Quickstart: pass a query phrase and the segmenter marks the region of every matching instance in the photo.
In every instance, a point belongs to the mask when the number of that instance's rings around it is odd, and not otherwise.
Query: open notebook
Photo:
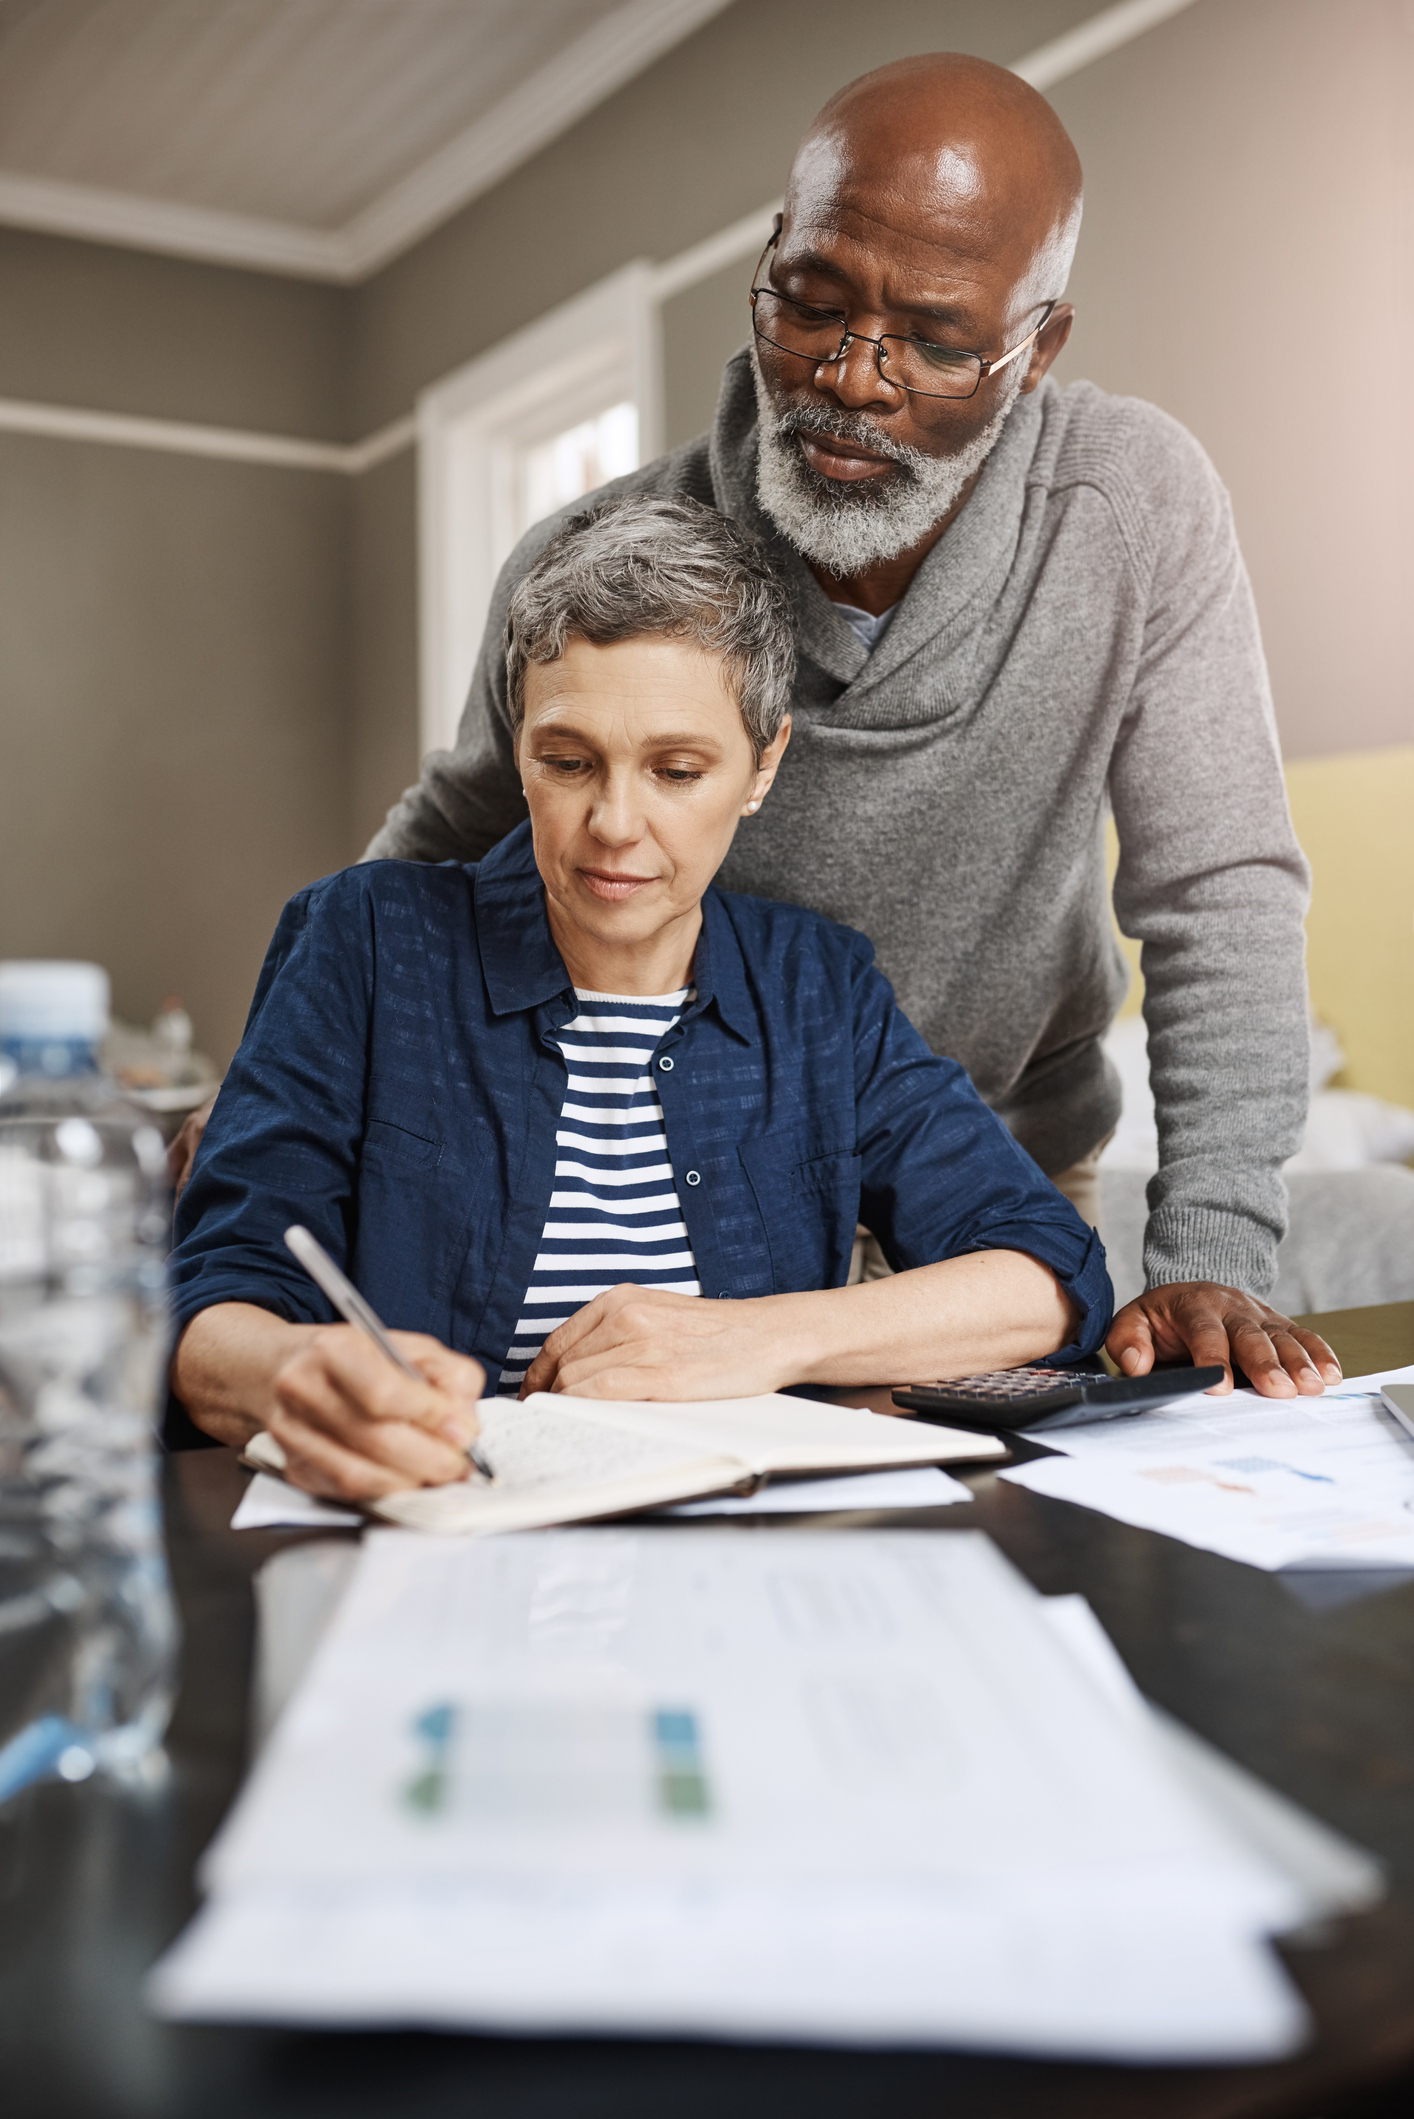
[[[370,1512],[403,1526],[451,1534],[536,1528],[634,1513],[727,1492],[748,1493],[769,1478],[997,1459],[1009,1452],[994,1438],[780,1394],[686,1404],[608,1402],[538,1392],[525,1400],[488,1399],[480,1405],[482,1447],[497,1471],[494,1485],[477,1481],[410,1490],[370,1504]],[[262,1432],[246,1447],[245,1459],[263,1471],[279,1473],[285,1458],[274,1438]]]

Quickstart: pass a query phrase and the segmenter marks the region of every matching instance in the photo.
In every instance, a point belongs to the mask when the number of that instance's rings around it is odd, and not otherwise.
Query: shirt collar
[[[530,1009],[573,992],[572,982],[551,935],[541,879],[534,858],[529,820],[519,825],[475,867],[473,884],[480,955],[492,1007],[497,1016]],[[756,1020],[739,941],[718,890],[710,886],[703,899],[703,926],[696,953],[693,978],[698,998],[695,1013],[714,1003],[725,1025],[746,1042],[755,1042]]]
[[[572,983],[551,934],[545,907],[543,885],[533,857],[531,825],[527,819],[495,846],[475,868],[473,884],[479,951],[492,1007],[497,1016],[530,1009],[572,991]]]

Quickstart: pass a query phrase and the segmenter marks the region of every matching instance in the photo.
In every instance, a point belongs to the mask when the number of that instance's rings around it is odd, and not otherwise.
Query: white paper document
[[[1065,1454],[1002,1470],[1002,1479],[1263,1569],[1414,1569],[1414,1442],[1380,1404],[1379,1386],[1386,1381],[1414,1381],[1414,1366],[1344,1382],[1318,1397],[1272,1400],[1244,1390],[1222,1399],[1196,1394],[1160,1411],[1065,1430],[1035,1437]]]
[[[1198,1800],[1169,1765],[1143,1716],[1113,1700],[1057,1638],[1037,1596],[980,1534],[739,1531],[705,1528],[534,1532],[515,1539],[432,1541],[375,1531],[316,1656],[203,1867],[211,1901],[152,1976],[153,2005],[171,2017],[956,2045],[1146,2060],[1250,2060],[1290,2051],[1304,2036],[1304,2010],[1262,1938],[1308,1917],[1310,1894]]]
[[[340,1508],[292,1486],[287,1481],[264,1472],[257,1472],[246,1489],[231,1521],[232,1530],[280,1527],[360,1527],[368,1520],[360,1513]]]
[[[721,1496],[677,1505],[661,1513],[677,1517],[761,1515],[877,1510],[910,1510],[972,1501],[972,1490],[937,1467],[917,1467],[908,1469],[771,1481],[748,1496]]]

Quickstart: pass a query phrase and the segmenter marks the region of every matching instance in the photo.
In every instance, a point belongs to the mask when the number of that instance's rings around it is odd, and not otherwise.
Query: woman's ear
[[[791,720],[787,715],[774,739],[763,751],[743,814],[752,816],[758,810],[771,786],[791,736]]]

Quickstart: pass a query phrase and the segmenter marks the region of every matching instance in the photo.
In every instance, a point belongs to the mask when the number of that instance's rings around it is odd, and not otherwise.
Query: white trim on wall
[[[354,284],[375,272],[518,167],[724,7],[730,0],[626,0],[515,88],[509,95],[339,229],[326,229],[275,221],[55,180],[0,173],[0,223],[47,232],[317,280]]]
[[[660,352],[653,270],[639,261],[614,274],[423,392],[418,401],[419,608],[422,751],[451,747],[496,578],[518,535],[512,483],[517,450],[625,398],[638,408],[640,461],[661,451]]]
[[[0,430],[88,442],[144,447],[212,457],[357,475],[412,444],[417,434],[417,417],[408,413],[358,443],[347,445],[0,398]],[[1052,86],[1192,5],[1194,0],[1121,0],[1020,60],[1011,69],[1039,89]],[[731,265],[760,253],[783,202],[776,199],[657,266],[628,268],[646,274],[647,298],[655,308]],[[267,268],[315,277],[357,276],[228,251],[201,246],[193,220],[190,241],[150,241],[135,232],[51,219],[22,223],[151,248],[166,248],[230,263],[264,263]],[[702,20],[724,0],[673,0]],[[0,176],[0,223],[11,217],[5,205],[12,186],[31,182]],[[660,384],[655,377],[649,393],[656,421]],[[602,31],[634,11],[625,7],[600,26]],[[161,213],[186,217],[195,209],[159,207]],[[279,223],[240,223],[245,230],[274,229]],[[196,222],[216,219],[235,223],[236,217],[195,215]],[[312,232],[282,228],[281,236],[307,237]],[[94,200],[115,201],[118,194],[94,193]],[[457,376],[471,374],[481,363],[474,362]],[[423,394],[432,399],[443,384]],[[490,363],[500,348],[481,358]],[[245,240],[236,229],[231,242]],[[136,201],[144,210],[154,202]]]
[[[390,423],[358,444],[344,445],[250,431],[0,398],[0,431],[71,441],[135,447],[221,459],[353,475],[364,472],[414,442],[416,419],[412,414]]]

